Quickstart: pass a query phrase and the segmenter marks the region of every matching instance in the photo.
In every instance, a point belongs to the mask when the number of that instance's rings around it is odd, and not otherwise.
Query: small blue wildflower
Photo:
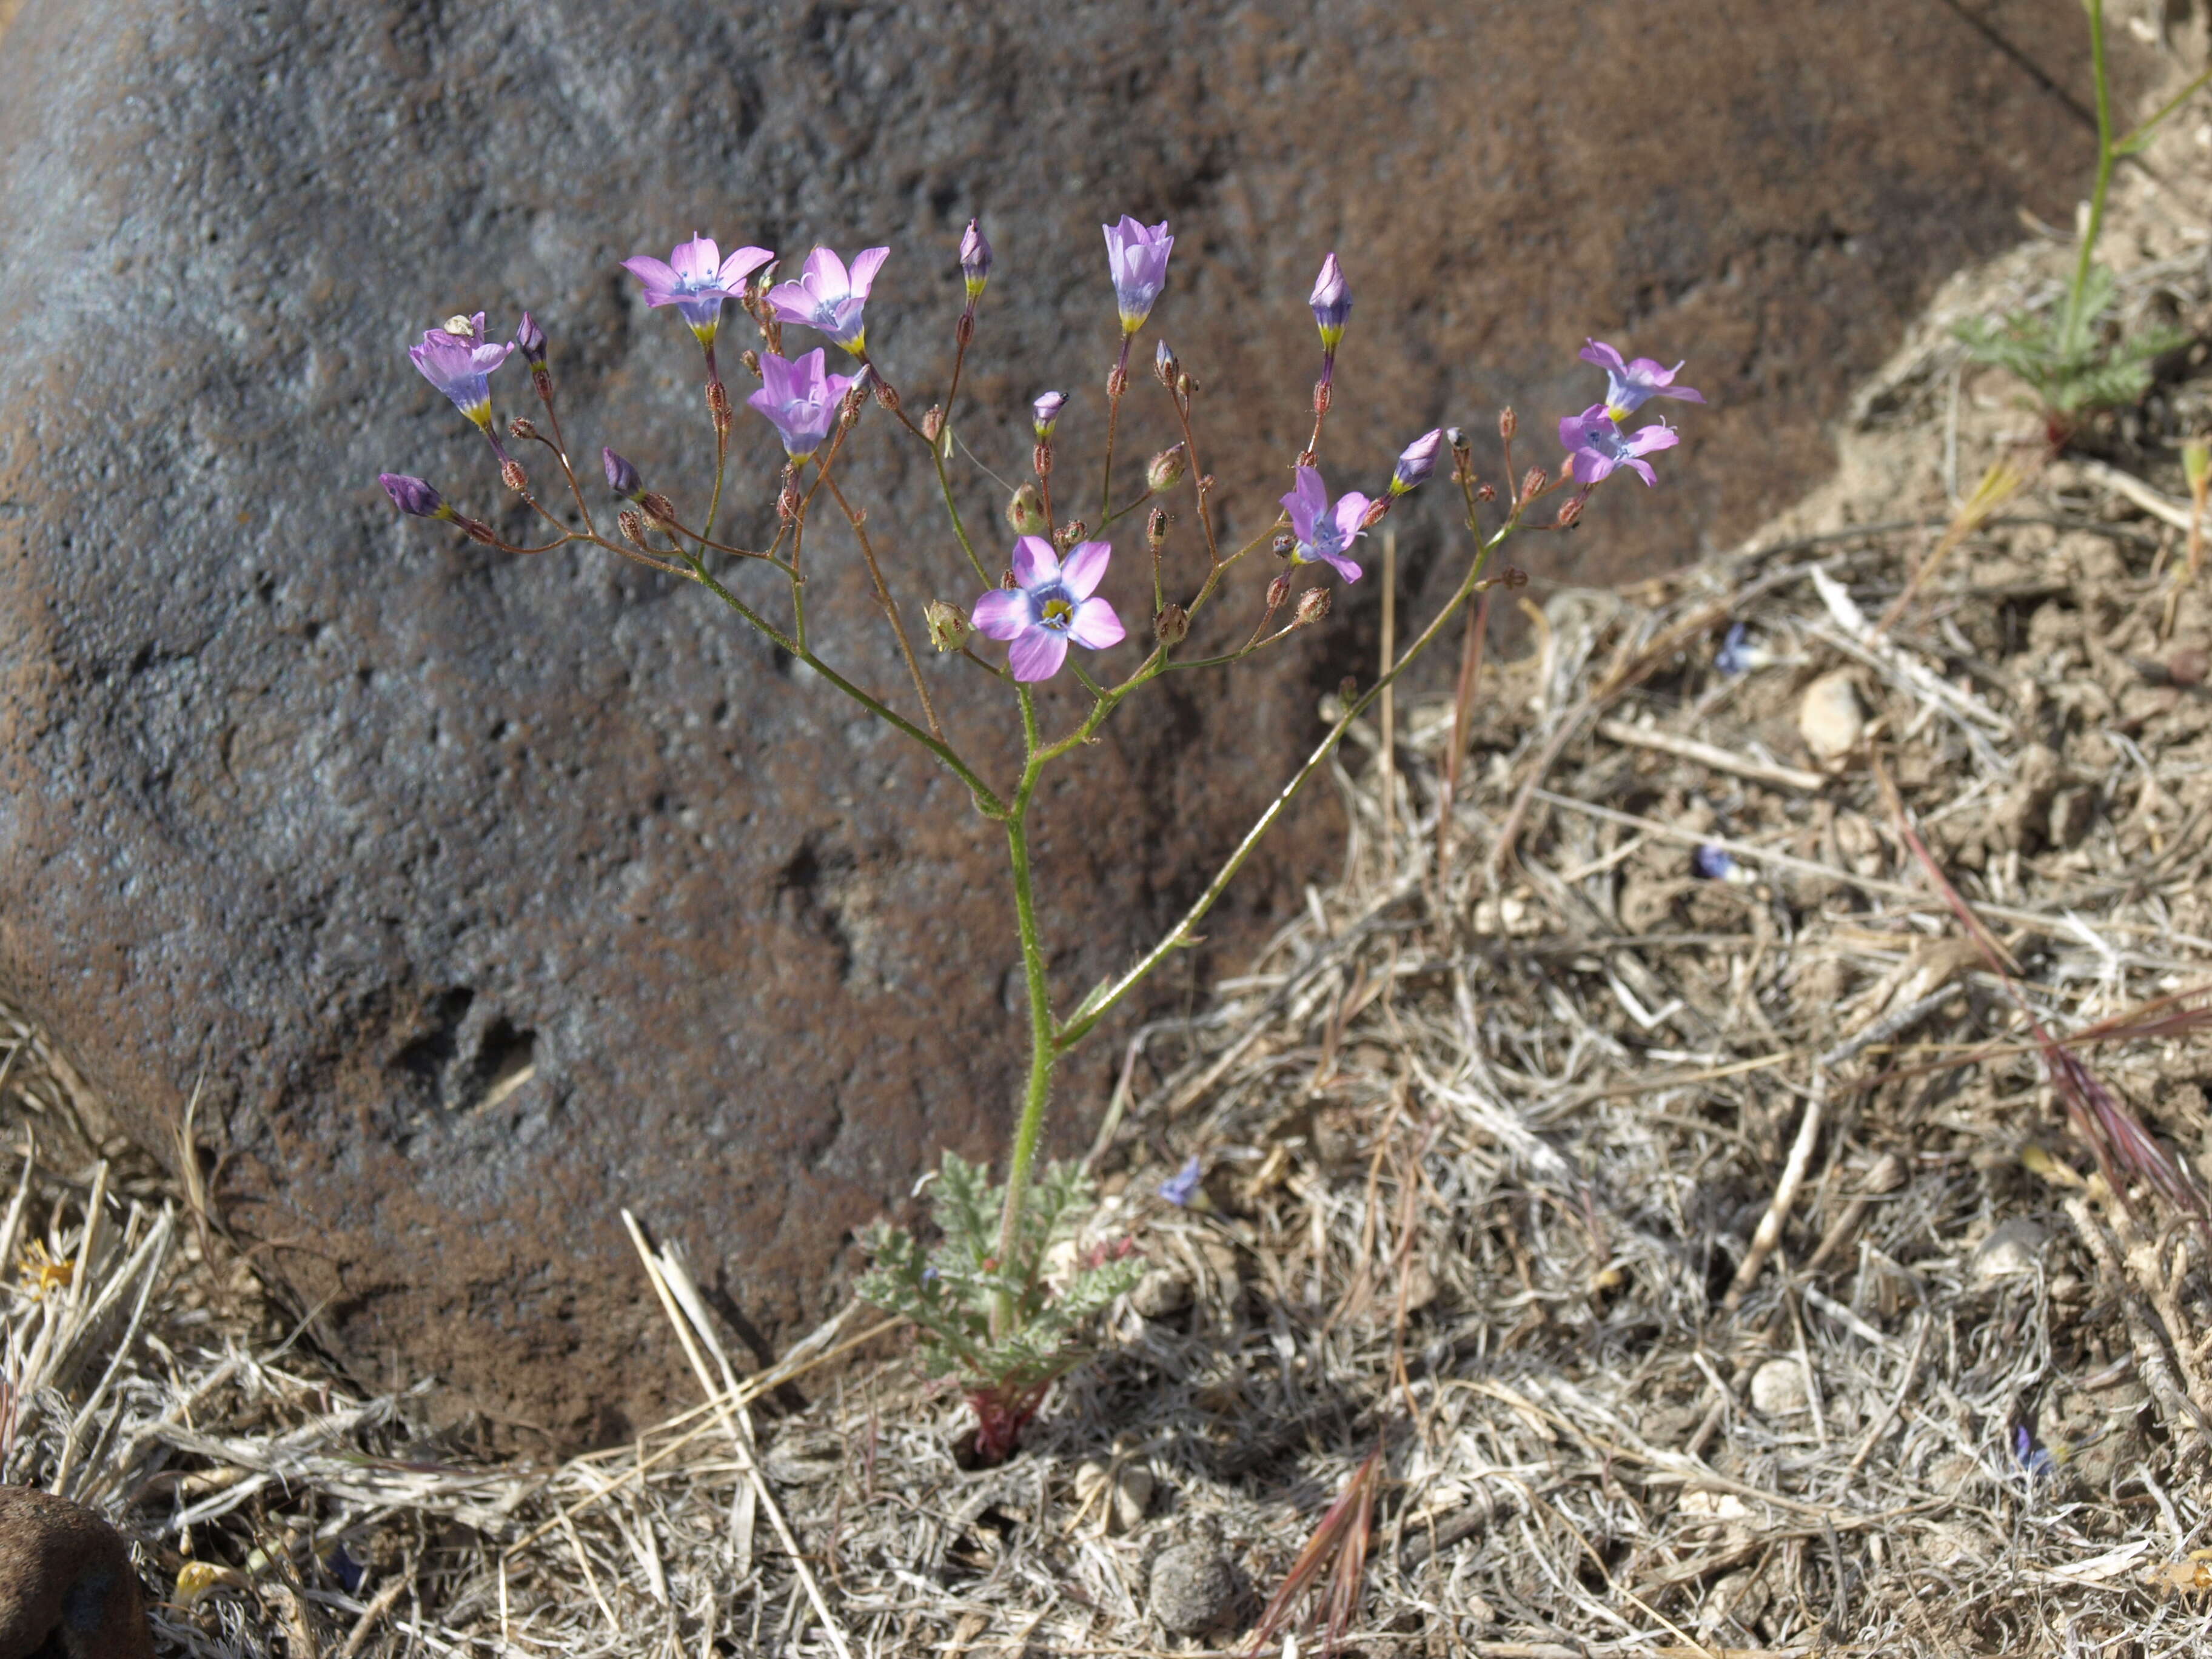
[[[2012,1434],[2012,1449],[2014,1459],[2033,1480],[2047,1480],[2055,1478],[2058,1471],[2058,1461],[2049,1449],[2039,1444],[2030,1427],[2025,1423],[2014,1425]]]
[[[1771,654],[1748,640],[1747,624],[1738,622],[1732,624],[1714,660],[1716,668],[1725,676],[1735,678],[1771,665]]]
[[[1162,1183],[1158,1189],[1159,1194],[1165,1200],[1179,1208],[1188,1208],[1199,1194],[1201,1175],[1201,1160],[1198,1154],[1193,1153],[1176,1174]]]
[[[1706,879],[1729,881],[1736,878],[1739,867],[1732,856],[1718,844],[1708,842],[1698,846],[1692,855],[1693,868],[1698,875]]]

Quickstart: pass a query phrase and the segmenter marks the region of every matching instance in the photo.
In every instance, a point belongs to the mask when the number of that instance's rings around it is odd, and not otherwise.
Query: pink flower
[[[746,277],[775,258],[772,252],[755,246],[742,247],[723,259],[713,238],[696,235],[691,241],[675,246],[667,263],[644,255],[623,261],[624,267],[643,283],[649,307],[675,304],[703,345],[712,345],[718,327],[722,301],[741,295]]]
[[[811,457],[827,438],[837,417],[839,404],[856,377],[825,374],[825,351],[819,347],[793,361],[764,351],[759,358],[763,386],[747,398],[747,403],[777,428],[791,459],[800,462]]]
[[[855,356],[865,354],[864,309],[875,274],[888,256],[888,247],[866,248],[854,258],[850,267],[831,249],[817,246],[808,254],[799,282],[781,283],[770,290],[767,297],[783,322],[815,328]]]
[[[1164,288],[1174,239],[1168,233],[1168,221],[1149,228],[1126,214],[1117,224],[1103,228],[1109,250],[1109,267],[1126,335],[1140,330]]]
[[[1577,416],[1563,417],[1559,424],[1560,441],[1569,451],[1574,480],[1583,486],[1595,484],[1620,465],[1637,472],[1648,487],[1656,484],[1656,475],[1650,465],[1640,457],[1677,446],[1680,434],[1662,422],[1644,426],[1632,434],[1623,434],[1606,404],[1594,404]]]
[[[1126,629],[1109,603],[1094,594],[1110,559],[1110,545],[1103,540],[1078,543],[1062,565],[1047,539],[1025,535],[1018,540],[1012,563],[1018,586],[990,590],[973,607],[973,623],[986,637],[1011,642],[1009,665],[1017,681],[1035,682],[1048,678],[1061,667],[1070,640],[1090,649],[1103,649],[1122,641]]]
[[[1297,470],[1295,489],[1279,500],[1290,516],[1297,544],[1291,557],[1295,563],[1322,562],[1330,566],[1349,583],[1359,580],[1363,568],[1348,555],[1351,544],[1364,533],[1361,525],[1372,501],[1357,491],[1346,493],[1331,506],[1324,481],[1317,469],[1301,466]]]
[[[487,379],[514,350],[514,343],[493,343],[487,339],[484,313],[453,317],[440,327],[424,331],[421,343],[410,349],[410,356],[420,372],[470,420],[489,434],[491,428],[491,407]]]
[[[1578,356],[1582,360],[1605,368],[1609,380],[1603,408],[1612,420],[1620,422],[1653,397],[1704,404],[1702,394],[1694,389],[1672,385],[1675,376],[1685,365],[1680,362],[1668,369],[1653,359],[1641,358],[1625,362],[1618,350],[1610,344],[1589,339]]]

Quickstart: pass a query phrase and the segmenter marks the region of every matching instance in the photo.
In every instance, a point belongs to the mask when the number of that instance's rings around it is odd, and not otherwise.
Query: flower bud
[[[888,382],[878,377],[875,386],[875,395],[878,402],[887,410],[896,414],[901,406],[901,398],[896,389]]]
[[[1278,611],[1288,597],[1292,580],[1291,571],[1285,570],[1277,574],[1271,581],[1266,592],[1265,607],[1269,615]]]
[[[1540,467],[1531,467],[1524,477],[1520,494],[1524,500],[1543,491],[1548,481],[1548,476],[1546,471]]]
[[[1352,306],[1352,297],[1334,251],[1326,255],[1308,301],[1318,327],[1326,357],[1333,360]]]
[[[1328,587],[1317,586],[1307,589],[1300,595],[1293,616],[1293,625],[1302,627],[1318,623],[1328,614],[1332,602],[1331,592]]]
[[[1443,441],[1443,429],[1432,429],[1409,443],[1398,457],[1388,491],[1395,496],[1417,488],[1431,476]]]
[[[1587,487],[1567,499],[1559,508],[1556,520],[1557,527],[1562,529],[1571,528],[1580,518],[1589,498],[1589,491]]]
[[[642,516],[636,509],[624,509],[618,516],[617,524],[624,538],[635,545],[644,547],[645,524]]]
[[[1189,619],[1185,608],[1170,601],[1153,618],[1154,631],[1158,642],[1164,647],[1172,647],[1181,642],[1188,635]]]
[[[520,463],[511,458],[503,460],[501,466],[501,481],[510,491],[518,495],[526,495],[528,488],[527,477]]]
[[[1388,495],[1371,501],[1361,516],[1359,526],[1362,530],[1369,529],[1379,522],[1390,511],[1391,497]]]
[[[957,606],[941,600],[932,599],[922,607],[925,623],[933,643],[939,653],[955,650],[963,645],[972,631],[972,623],[968,615]]]
[[[454,518],[453,510],[445,505],[439,492],[424,480],[410,475],[384,473],[380,475],[379,481],[397,508],[406,515],[445,519]]]
[[[956,320],[955,330],[956,345],[963,350],[972,343],[975,331],[975,318],[973,311],[964,309]]]
[[[632,464],[610,447],[603,451],[603,463],[609,488],[617,497],[636,502],[644,492],[640,476]]]
[[[1048,532],[1048,526],[1039,491],[1033,483],[1024,483],[1012,492],[1006,509],[1006,520],[1017,536],[1042,536]]]
[[[1313,389],[1313,410],[1316,417],[1325,416],[1333,404],[1333,392],[1330,380],[1322,380],[1316,382]]]
[[[509,435],[520,441],[534,441],[539,436],[534,423],[526,417],[517,416],[510,422],[508,428]]]
[[[533,371],[543,370],[546,363],[546,339],[542,331],[526,311],[521,317],[514,337],[514,343],[522,353]]]
[[[1280,532],[1276,534],[1272,542],[1270,550],[1279,559],[1290,559],[1297,545],[1295,535],[1289,532]]]
[[[926,413],[921,424],[923,435],[933,443],[939,439],[943,430],[945,414],[942,405],[933,404]]]
[[[1061,526],[1053,535],[1052,539],[1057,550],[1064,553],[1083,539],[1086,526],[1083,520],[1076,520]]]
[[[732,423],[732,410],[724,381],[718,378],[708,382],[707,388],[707,401],[713,423],[718,434],[726,434]]]
[[[746,369],[757,380],[762,377],[760,353],[756,349],[748,348],[740,354],[740,361]]]
[[[1126,392],[1127,383],[1127,371],[1118,363],[1109,372],[1107,385],[1109,399],[1117,400]]]
[[[1175,390],[1180,366],[1167,342],[1163,338],[1158,343],[1153,367],[1155,376],[1164,386],[1171,391]]]
[[[1527,573],[1516,567],[1508,566],[1502,570],[1499,578],[1509,590],[1516,590],[1525,586],[1528,580]]]
[[[676,524],[676,510],[672,501],[664,495],[653,492],[646,492],[638,498],[638,504],[651,524],[657,528],[672,530]]]
[[[497,538],[489,526],[476,520],[462,517],[456,520],[465,534],[471,539],[485,545],[497,545]]]
[[[1148,515],[1146,532],[1146,538],[1148,544],[1156,550],[1164,544],[1170,516],[1164,508],[1153,507]]]
[[[961,238],[959,253],[968,300],[971,307],[983,293],[993,266],[993,250],[981,230],[978,221],[971,218]]]
[[[1475,492],[1478,500],[1486,503],[1494,501],[1497,495],[1496,485],[1486,482],[1479,485]]]
[[[1517,419],[1510,405],[1501,409],[1498,418],[1498,429],[1501,439],[1510,441],[1517,431]]]
[[[1032,404],[1033,425],[1036,437],[1041,441],[1049,440],[1066,400],[1066,394],[1057,391],[1048,391],[1036,397]]]
[[[1033,447],[1033,469],[1040,479],[1048,479],[1052,474],[1054,463],[1053,447],[1048,441],[1040,441]]]
[[[1182,478],[1186,469],[1187,452],[1184,445],[1180,442],[1153,456],[1147,466],[1146,476],[1148,489],[1154,493],[1164,492]]]

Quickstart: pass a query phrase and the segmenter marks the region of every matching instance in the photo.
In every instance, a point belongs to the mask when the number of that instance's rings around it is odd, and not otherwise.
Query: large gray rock
[[[957,425],[985,461],[1018,468],[1025,398],[1047,384],[1073,390],[1064,481],[1093,453],[1112,319],[1097,224],[1125,210],[1173,218],[1179,246],[1158,322],[1203,384],[1203,459],[1236,495],[1232,528],[1264,522],[1301,435],[1316,350],[1303,299],[1321,252],[1338,248],[1358,295],[1325,459],[1336,483],[1371,487],[1405,438],[1517,401],[1533,457],[1595,384],[1571,355],[1587,332],[1691,363],[1707,396],[1657,490],[1608,489],[1586,532],[1520,554],[1539,576],[1636,572],[1739,532],[1826,465],[1819,424],[1948,268],[2008,240],[2017,205],[2063,217],[2085,151],[2077,124],[1952,9],[1904,0],[1526,7],[1516,3],[789,6],[530,0],[477,5],[31,0],[0,46],[0,979],[156,1149],[200,1073],[222,1209],[368,1373],[434,1369],[495,1418],[573,1443],[662,1409],[677,1374],[615,1218],[625,1203],[678,1238],[738,1313],[772,1335],[817,1316],[836,1294],[850,1230],[902,1195],[938,1146],[994,1150],[1022,1057],[1000,844],[945,780],[817,685],[797,683],[697,594],[596,555],[509,561],[392,514],[373,482],[382,468],[426,473],[478,512],[499,502],[475,441],[401,355],[415,332],[454,310],[534,311],[552,335],[574,445],[623,447],[656,484],[696,503],[703,441],[691,343],[615,267],[696,228],[783,248],[890,243],[870,336],[918,409],[945,373],[958,226],[980,210],[1000,255]],[[1310,650],[1232,685],[1199,677],[1129,715],[1042,805],[1044,905],[1064,994],[1116,965],[1181,904],[1314,730],[1313,691],[1369,658],[1367,594]],[[912,454],[872,411],[853,462],[905,599],[973,597]],[[842,537],[821,532],[812,613],[859,673],[896,698],[900,676]],[[1243,882],[1218,950],[1334,864],[1328,811],[1316,808]],[[972,672],[935,675],[951,727],[1004,774],[1005,699]],[[2044,0],[1994,9],[2031,59],[2077,63],[2078,8]],[[763,527],[774,445],[741,410],[738,532]],[[1139,379],[1123,442],[1133,459],[1167,440],[1158,394]],[[1442,489],[1407,521],[1411,585],[1430,570]],[[1070,1074],[1061,1132],[1097,1109],[1103,1048]],[[997,538],[995,486],[963,465],[964,505]],[[1134,559],[1108,588],[1138,620]],[[501,373],[503,412],[522,409],[520,363]]]

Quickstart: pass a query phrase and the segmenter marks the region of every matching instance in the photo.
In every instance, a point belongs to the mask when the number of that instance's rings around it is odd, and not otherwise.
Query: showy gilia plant
[[[963,301],[945,398],[916,422],[867,338],[866,307],[889,250],[813,250],[796,282],[775,283],[775,256],[748,246],[726,257],[712,239],[695,235],[664,260],[642,255],[625,262],[651,307],[674,307],[702,349],[715,464],[703,514],[694,519],[611,448],[601,452],[606,484],[617,502],[612,534],[603,528],[567,450],[545,339],[526,313],[510,343],[494,342],[481,312],[429,329],[411,356],[487,440],[506,489],[551,528],[538,546],[510,541],[412,477],[381,475],[401,513],[453,524],[473,540],[506,553],[537,555],[584,543],[694,586],[925,752],[963,784],[975,811],[1002,829],[1027,999],[1030,1060],[1004,1186],[949,1152],[930,1182],[939,1243],[880,1226],[858,1294],[910,1318],[925,1334],[925,1361],[957,1377],[978,1418],[978,1453],[991,1460],[1009,1453],[1051,1383],[1078,1358],[1085,1320],[1134,1282],[1130,1240],[1067,1252],[1091,1205],[1088,1183],[1078,1170],[1033,1168],[1057,1064],[1179,948],[1355,720],[1481,588],[1489,556],[1511,536],[1572,525],[1594,488],[1616,468],[1656,478],[1647,458],[1672,446],[1676,434],[1662,423],[1626,433],[1620,425],[1650,397],[1702,402],[1672,371],[1593,343],[1583,356],[1607,371],[1607,399],[1560,422],[1565,464],[1515,477],[1510,410],[1499,416],[1507,479],[1480,483],[1459,428],[1430,430],[1401,453],[1381,494],[1331,493],[1317,459],[1352,292],[1333,252],[1309,298],[1323,348],[1310,435],[1280,510],[1241,547],[1218,541],[1215,480],[1197,465],[1196,386],[1163,341],[1152,358],[1181,441],[1152,458],[1132,501],[1110,507],[1115,434],[1133,343],[1165,291],[1174,239],[1127,216],[1104,230],[1121,327],[1109,379],[1104,459],[1093,525],[1054,517],[1054,439],[1067,399],[1047,391],[1031,409],[1033,482],[1022,483],[1007,507],[1012,548],[987,560],[957,506],[951,413],[990,276],[993,250],[972,222],[959,246]],[[1048,769],[1079,752],[1125,702],[1174,672],[1234,665],[1317,623],[1330,609],[1325,584],[1290,600],[1294,572],[1357,582],[1363,574],[1358,544],[1449,449],[1472,548],[1449,596],[1386,676],[1348,697],[1339,718],[1252,825],[1190,908],[1135,962],[1060,1012],[1048,980],[1031,862],[1030,811]],[[1002,685],[1023,740],[1017,776],[988,779],[946,733],[886,573],[865,529],[868,514],[848,500],[837,465],[871,397],[931,457],[949,530],[981,590],[966,608],[934,598],[923,607],[927,641]],[[821,655],[805,605],[806,534],[823,495],[851,530],[911,682],[906,712]],[[773,487],[778,528],[767,547],[744,547],[714,538],[735,414],[715,354],[728,301],[738,305],[758,336],[744,368],[762,383],[744,400],[781,437],[787,459]],[[1113,530],[1146,504],[1188,495],[1202,546],[1171,562],[1165,549],[1170,515],[1152,504],[1141,539],[1150,571],[1149,639],[1130,647],[1120,605],[1106,593]],[[489,376],[519,349],[549,429],[517,417],[504,429],[543,452],[569,499],[557,513],[493,419]],[[1241,644],[1213,654],[1182,654],[1194,624],[1271,553],[1279,568],[1260,584],[1257,619]],[[1049,733],[1042,694],[1065,668],[1079,686],[1075,714]],[[829,344],[787,356],[786,329],[820,334]],[[1530,521],[1546,496],[1566,490],[1551,523]]]

